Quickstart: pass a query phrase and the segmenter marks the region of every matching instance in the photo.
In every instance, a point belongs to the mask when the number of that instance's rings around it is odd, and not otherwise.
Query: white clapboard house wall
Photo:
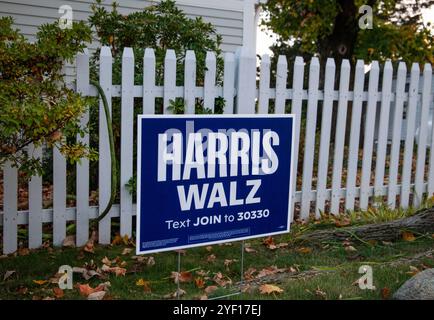
[[[216,32],[222,36],[222,42],[221,49],[225,52],[229,51],[233,52],[239,47],[249,41],[254,45],[257,21],[254,21],[256,0],[221,0],[217,1],[211,0],[176,0],[177,6],[186,13],[189,18],[203,17],[204,21],[212,23],[216,29]],[[86,21],[91,13],[91,5],[96,1],[90,0],[0,0],[0,17],[5,16],[10,16],[14,18],[15,25],[30,41],[34,40],[39,26],[46,23],[53,23],[63,15],[59,12],[59,8],[64,5],[69,5],[73,11],[73,19],[77,21]],[[118,11],[123,14],[128,14],[160,1],[138,0],[123,0],[118,2]],[[66,72],[68,81],[73,78],[76,72],[73,65],[67,65]],[[104,0],[102,4],[110,11],[113,0]],[[90,48],[91,52],[100,45],[95,40]]]
[[[431,65],[412,64],[408,70],[404,62],[395,69],[389,61],[382,66],[374,60],[369,74],[365,74],[365,63],[360,59],[353,70],[346,59],[338,69],[333,59],[326,60],[324,85],[320,85],[320,66],[317,57],[308,62],[297,56],[289,74],[288,62],[284,56],[278,58],[275,85],[271,86],[270,57],[265,54],[261,59],[258,79],[256,57],[250,49],[244,48],[235,54],[228,52],[224,54],[224,73],[222,85],[216,85],[216,55],[210,51],[207,55],[204,87],[197,87],[195,54],[191,50],[186,53],[184,84],[176,85],[176,59],[174,50],[167,50],[164,65],[164,85],[156,85],[156,68],[154,50],[146,49],[144,55],[143,83],[134,84],[134,58],[132,48],[125,48],[123,53],[121,83],[112,83],[112,57],[109,47],[101,47],[100,56],[99,80],[111,106],[112,98],[121,98],[121,130],[120,181],[117,187],[120,193],[120,204],[115,204],[108,216],[99,223],[99,243],[110,243],[113,232],[133,236],[133,224],[136,208],[126,184],[133,175],[134,134],[133,117],[134,99],[142,99],[141,113],[154,115],[156,98],[164,100],[164,113],[171,113],[170,100],[183,97],[186,114],[194,114],[196,98],[203,99],[205,108],[213,110],[216,96],[225,98],[224,113],[259,114],[291,112],[296,115],[294,156],[295,160],[293,186],[294,205],[290,215],[305,219],[326,212],[336,214],[355,209],[366,209],[380,197],[392,208],[400,207],[419,206],[425,196],[432,196],[434,189],[434,159],[433,144],[427,146],[426,141],[434,141],[428,134],[428,120],[429,110],[433,103]],[[82,246],[89,238],[89,220],[97,217],[105,207],[110,197],[110,165],[109,144],[102,103],[99,109],[99,206],[89,206],[89,162],[85,159],[76,166],[76,207],[66,207],[66,183],[71,177],[66,177],[66,161],[58,151],[54,151],[53,164],[53,208],[42,208],[42,178],[33,176],[29,182],[29,210],[17,211],[18,171],[7,164],[3,169],[4,189],[3,212],[0,213],[3,253],[13,253],[18,247],[17,229],[19,225],[28,226],[28,246],[33,249],[42,245],[42,223],[52,223],[54,245],[59,246],[66,237],[66,222],[75,222],[76,244]],[[87,96],[97,96],[96,90],[89,82],[89,51],[77,56],[77,91]],[[403,109],[407,110],[405,140],[401,142]],[[111,224],[112,219],[120,217],[120,228]],[[375,132],[376,117],[380,123],[377,138]],[[415,128],[421,128],[415,143]],[[388,142],[389,127],[394,134]],[[89,115],[83,117],[83,125],[88,121]],[[86,136],[81,140],[87,144],[90,138]],[[397,84],[391,87],[394,76]],[[42,155],[39,148],[34,154]],[[411,82],[406,86],[408,75]]]

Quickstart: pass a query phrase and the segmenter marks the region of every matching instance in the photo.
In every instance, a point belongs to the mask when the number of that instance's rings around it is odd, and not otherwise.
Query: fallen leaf
[[[182,289],[179,289],[173,293],[170,293],[164,296],[165,299],[172,299],[180,297],[186,294],[186,291]]]
[[[104,264],[102,268],[100,269],[104,272],[110,273],[114,273],[117,277],[120,276],[125,276],[127,270],[125,268],[119,267],[110,267]]]
[[[123,239],[122,238],[118,233],[114,238],[111,244],[111,245],[116,246],[114,245],[119,245],[123,243]]]
[[[233,263],[239,261],[235,259],[225,259],[224,261],[224,265],[228,271],[230,265]]]
[[[89,239],[83,248],[84,251],[90,253],[94,254],[94,242],[91,238],[90,241]]]
[[[194,282],[197,288],[204,288],[205,284],[205,282],[203,278],[199,277],[197,278],[196,279],[195,277]]]
[[[212,254],[208,256],[207,257],[206,261],[209,262],[214,262],[216,260],[216,256],[213,254]]]
[[[212,246],[207,246],[206,249],[208,252],[211,252],[213,248]],[[434,236],[434,235],[433,234],[433,236]]]
[[[274,241],[273,237],[270,236],[268,237],[263,240],[263,244],[267,246],[273,245],[274,247],[275,243],[274,245]]]
[[[15,273],[17,272],[14,270],[8,270],[10,271],[6,271],[3,278],[3,281],[5,281]]]
[[[280,293],[284,290],[275,285],[269,284],[264,284],[259,287],[259,290],[262,295],[263,294]]]
[[[248,253],[255,253],[258,251],[250,247],[245,247],[245,252]]]
[[[136,282],[136,286],[142,286],[144,290],[146,293],[150,293],[151,291],[149,284],[150,284],[149,282],[144,280],[144,279],[140,278],[142,279],[140,279]]]
[[[308,247],[299,247],[301,248],[297,248],[296,250],[298,253],[307,254],[311,253],[312,251],[312,249]]]
[[[402,234],[402,237],[404,241],[415,241],[416,239],[413,233],[406,231],[405,230]]]
[[[408,274],[413,276],[419,273],[421,271],[416,267],[412,266],[408,267],[410,268],[410,271],[409,272],[405,272]]]
[[[351,246],[346,246],[345,249],[345,251],[350,252],[354,252],[358,250],[354,247],[350,245]]]
[[[49,281],[45,280],[33,280],[33,283],[40,285],[43,285],[47,283]]]
[[[389,299],[390,295],[390,289],[387,287],[385,287],[381,289],[381,295],[382,299]]]
[[[64,291],[60,288],[56,287],[52,289],[54,290],[53,291],[55,298],[59,299],[63,297],[64,295]]]
[[[30,254],[30,250],[27,248],[22,248],[18,249],[18,255],[21,256],[25,256]]]
[[[286,269],[284,268],[277,268],[277,266],[272,266],[265,268],[259,271],[258,276],[257,274],[256,278],[261,278],[267,276],[273,275],[277,273],[281,273],[286,271]]]
[[[112,262],[112,261],[105,256],[101,261],[102,263],[108,266],[111,266]]]
[[[209,295],[210,294],[217,290],[218,288],[217,286],[213,285],[206,287],[204,291],[205,291],[205,293]]]
[[[246,280],[250,280],[254,279],[254,274],[257,270],[254,268],[248,268],[244,273],[244,277]]]
[[[173,282],[178,283],[178,281],[181,283],[191,282],[193,280],[193,276],[192,273],[187,271],[184,271],[179,273],[177,272],[172,272],[171,274],[171,278],[175,281]]]
[[[351,219],[347,217],[343,217],[345,218],[335,221],[335,226],[338,227],[342,227],[347,226],[351,224]]]
[[[152,266],[155,265],[155,261],[154,256],[153,258],[152,256],[148,258],[147,263],[148,266]]]
[[[324,299],[328,299],[327,298],[326,292],[325,292],[318,287],[317,288],[315,291],[315,295],[320,298],[326,300]]]
[[[214,275],[213,280],[215,283],[222,287],[224,287],[229,284],[232,284],[232,280],[226,276],[222,276],[224,275],[220,272],[219,272]]]
[[[109,282],[104,282],[106,283],[103,283],[94,288],[93,288],[88,284],[77,284],[76,287],[78,287],[80,294],[87,297],[88,296],[93,293],[103,291],[107,291],[110,284]]]
[[[87,300],[102,300],[106,294],[106,292],[104,291],[97,291],[99,292],[94,292],[90,294],[87,296]]]
[[[132,252],[132,248],[124,248],[122,252],[122,255],[127,255],[131,253]]]
[[[75,247],[75,236],[73,235],[68,235],[70,236],[66,236],[62,243],[63,248],[64,247],[68,247],[72,248]]]

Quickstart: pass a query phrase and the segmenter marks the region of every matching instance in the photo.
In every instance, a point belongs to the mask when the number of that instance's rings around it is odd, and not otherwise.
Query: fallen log
[[[423,209],[412,216],[397,220],[388,222],[341,228],[338,229],[318,231],[302,235],[297,239],[304,241],[324,242],[329,241],[342,241],[346,239],[350,239],[364,241],[374,240],[381,241],[393,241],[402,238],[402,232],[407,231],[419,234],[434,233],[434,208],[429,208],[427,209]]]

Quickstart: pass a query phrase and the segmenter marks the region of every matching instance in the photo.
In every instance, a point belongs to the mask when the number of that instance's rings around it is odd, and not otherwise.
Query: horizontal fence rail
[[[136,58],[131,48],[125,48],[122,57],[121,83],[112,84],[113,60],[109,47],[102,47],[100,52],[99,81],[106,95],[111,111],[116,98],[120,106],[120,132],[120,183],[118,187],[120,201],[98,225],[99,243],[108,244],[115,233],[132,237],[136,206],[128,185],[134,173],[135,137],[135,113],[155,114],[157,98],[162,100],[162,113],[173,113],[172,103],[178,98],[183,99],[184,113],[195,114],[197,100],[201,100],[203,107],[214,112],[216,98],[224,98],[223,113],[264,114],[271,112],[296,114],[295,129],[293,199],[292,218],[320,217],[322,213],[340,214],[348,210],[365,209],[382,201],[392,208],[419,206],[425,197],[432,197],[434,190],[434,132],[431,124],[433,119],[432,66],[426,63],[421,71],[418,64],[414,63],[408,73],[406,64],[401,61],[395,71],[390,61],[381,66],[375,61],[370,65],[369,72],[361,59],[352,67],[346,59],[339,66],[330,58],[323,67],[316,57],[306,63],[300,56],[295,59],[290,74],[286,57],[280,55],[274,71],[269,55],[261,57],[258,75],[256,57],[243,49],[235,53],[225,53],[223,57],[223,75],[218,79],[217,58],[214,52],[207,52],[203,83],[198,87],[196,55],[193,51],[186,51],[182,86],[177,79],[177,58],[174,50],[167,50],[162,73],[164,78],[161,85],[157,84],[157,65],[154,49],[146,49],[143,57],[143,81],[140,86],[135,83]],[[111,184],[109,143],[102,100],[99,104],[98,148],[99,152],[97,190],[90,190],[91,165],[86,158],[76,165],[72,176],[68,176],[67,161],[56,149],[52,153],[52,170],[53,178],[51,204],[45,205],[42,195],[47,186],[41,177],[34,176],[22,185],[18,170],[7,164],[2,169],[2,208],[0,214],[3,254],[11,253],[22,247],[39,248],[50,231],[53,245],[60,246],[67,235],[74,231],[77,246],[83,246],[89,238],[89,221],[98,217],[109,201]],[[90,53],[86,50],[77,56],[77,73],[76,90],[83,95],[97,97],[96,88],[90,84]],[[27,194],[27,207],[19,208],[17,203],[23,189]],[[33,155],[40,158],[49,150],[30,147]],[[91,191],[97,191],[99,206],[89,202]],[[91,116],[88,111],[82,118],[81,125],[86,127]],[[90,135],[76,138],[84,144],[90,144]],[[75,195],[67,194],[68,183],[74,184]],[[135,110],[139,98],[141,102],[141,110]],[[76,200],[72,207],[68,202],[71,197]]]

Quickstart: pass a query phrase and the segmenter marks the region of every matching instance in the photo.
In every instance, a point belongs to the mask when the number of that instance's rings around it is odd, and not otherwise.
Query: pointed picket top
[[[215,91],[216,69],[216,57],[214,52],[208,51],[206,55],[205,64],[206,62],[206,69],[204,83],[204,108],[214,111],[215,97]]]
[[[380,69],[378,61],[374,60],[371,65],[371,67],[369,79],[369,86],[368,91],[370,92],[377,91],[378,89],[378,85],[379,71]]]
[[[348,59],[343,59],[341,63],[341,69],[350,69],[350,63]]]
[[[187,50],[184,63],[185,63],[184,74],[184,98],[185,110],[184,110],[186,114],[195,114],[195,94],[194,90],[196,85],[196,58],[195,54],[193,50]]]
[[[281,67],[286,69],[287,67],[287,59],[285,55],[279,55],[278,60],[277,66],[281,66]],[[269,62],[270,60],[270,59],[268,55],[267,56]]]
[[[393,69],[393,67],[391,61],[388,59],[385,63],[384,67],[384,71],[394,70]]]
[[[125,58],[134,58],[134,53],[132,48],[130,47],[125,47],[123,51],[123,53],[122,57]]]
[[[318,57],[313,57],[311,60],[311,62],[309,68],[309,89],[317,90],[318,89],[319,77],[319,72],[320,66]]]
[[[77,54],[77,56],[89,56],[89,52],[88,48],[84,48],[82,51]]]
[[[266,65],[271,64],[271,60],[269,55],[267,54],[263,54],[262,57],[261,61],[261,65]]]
[[[207,51],[206,55],[206,59],[205,59],[207,66],[208,64],[209,63],[214,63],[216,60],[216,56],[214,52],[212,51]]]
[[[230,52],[226,52],[224,56],[224,60],[223,91],[223,97],[226,102],[224,108],[224,114],[232,114],[234,111],[234,104],[235,78],[235,74],[236,64],[235,57],[234,53]]]
[[[398,68],[398,72],[400,72],[401,70],[401,72],[405,71],[406,73],[407,69],[407,66],[405,62],[401,61],[399,64]]]
[[[112,56],[110,47],[106,46],[102,46],[101,48],[100,55],[101,58],[105,57],[109,57],[111,58]]]
[[[318,57],[312,57],[310,65],[310,70],[312,70],[319,69],[320,65]],[[279,58],[281,57],[283,56],[279,56]]]
[[[175,50],[171,49],[166,50],[165,61],[176,61],[176,55]]]
[[[326,68],[334,68],[336,67],[335,60],[332,58],[327,58],[326,64]]]
[[[287,77],[288,72],[287,67],[287,61],[286,56],[280,55],[278,58],[277,68],[276,81],[276,90],[275,109],[275,113],[280,114],[286,113],[285,112],[286,93]]]
[[[358,59],[356,65],[356,69],[364,68],[364,61],[362,59]]]
[[[150,48],[146,48],[145,50],[144,57],[145,60],[155,60],[155,56],[154,49]]]

